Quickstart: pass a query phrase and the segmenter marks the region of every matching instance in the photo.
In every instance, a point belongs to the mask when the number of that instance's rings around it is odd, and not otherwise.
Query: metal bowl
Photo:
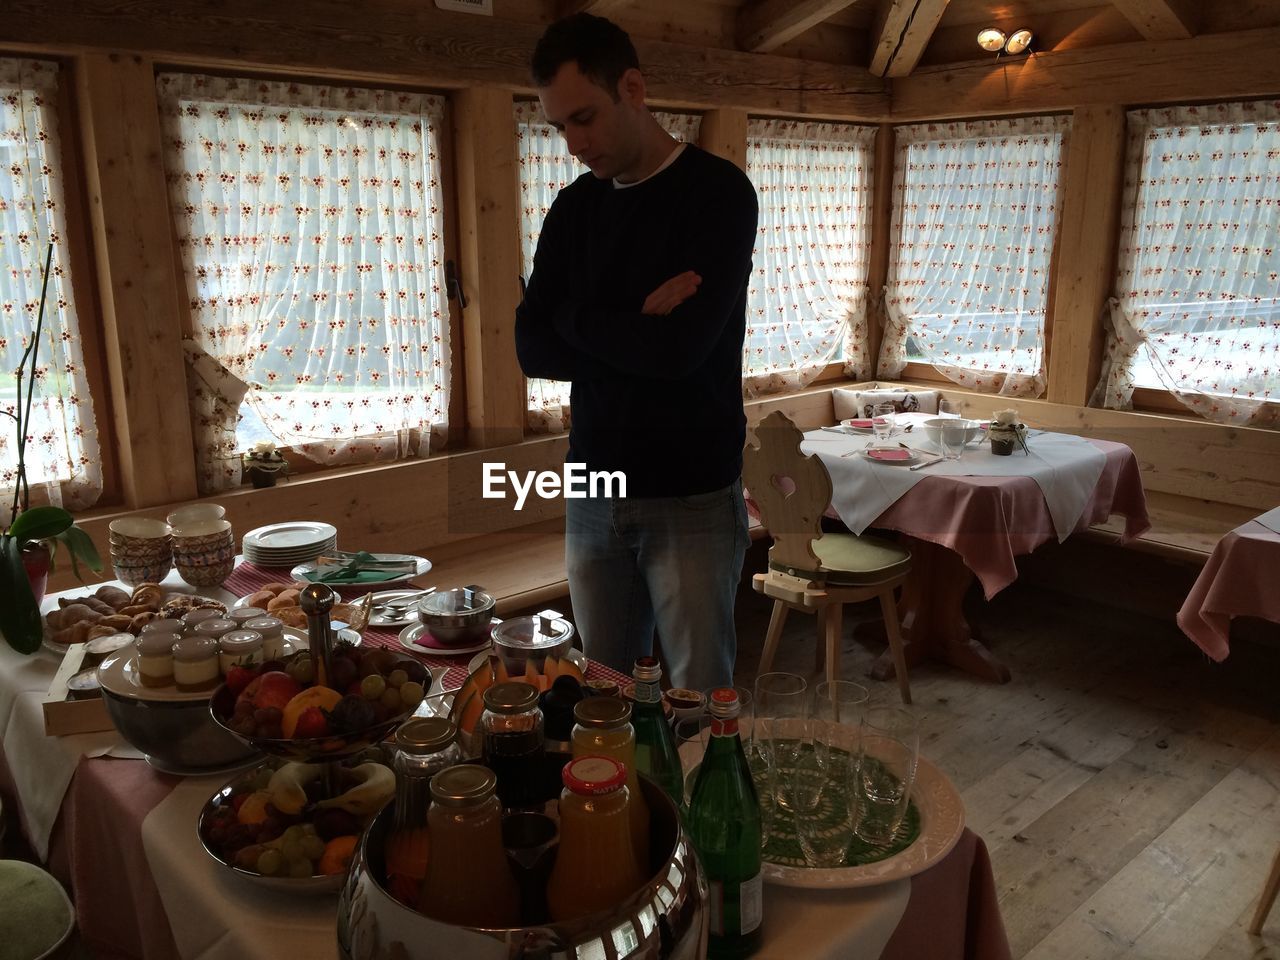
[[[208,699],[168,700],[150,700],[120,696],[103,686],[102,697],[112,722],[125,740],[161,767],[172,771],[185,770],[194,773],[227,767],[248,760],[256,754],[257,748],[230,733],[212,720]]]
[[[662,957],[666,960],[697,960],[706,956],[709,917],[707,881],[671,800],[656,784],[642,776],[641,787],[651,812],[652,874],[647,882],[613,909],[566,922],[533,927],[484,929],[451,925],[432,919],[395,901],[384,888],[384,851],[388,832],[394,821],[394,802],[378,813],[360,841],[339,900],[338,919],[339,956],[347,960],[370,957],[397,957],[406,960],[515,960],[519,958],[593,956],[633,960]],[[612,933],[623,930],[637,939],[634,948],[620,953]]]
[[[556,610],[544,610],[534,615],[510,618],[503,621],[493,629],[493,646],[511,677],[525,674],[527,664],[531,662],[536,669],[541,671],[545,660],[550,657],[564,658],[573,646],[575,630],[573,625]]]
[[[495,599],[479,586],[471,585],[442,591],[436,591],[423,598],[416,606],[418,620],[438,642],[447,646],[473,646],[487,636],[494,613]]]

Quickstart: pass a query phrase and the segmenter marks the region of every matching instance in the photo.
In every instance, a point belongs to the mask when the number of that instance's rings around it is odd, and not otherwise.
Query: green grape
[[[382,704],[388,709],[392,711],[398,711],[401,706],[401,695],[399,690],[395,687],[388,687],[382,695],[380,699]]]
[[[376,701],[382,698],[387,688],[386,682],[382,676],[377,674],[372,674],[365,677],[361,682],[361,694],[367,700],[372,701]]]
[[[291,862],[304,857],[303,850],[303,844],[304,842],[302,838],[284,839],[280,845],[280,850],[284,858]]]
[[[290,858],[288,866],[288,877],[297,879],[306,878],[313,876],[313,863],[304,857]]]
[[[317,836],[313,835],[308,837],[303,841],[302,846],[303,854],[311,861],[317,861],[323,856],[326,846],[325,841]]]
[[[283,831],[282,838],[283,841],[300,841],[305,837],[306,833],[305,828],[300,825],[296,824],[288,827]]]
[[[417,706],[422,700],[425,694],[422,684],[415,681],[408,681],[399,687],[399,692],[402,703],[405,708],[412,708]]]
[[[408,673],[403,669],[395,669],[387,676],[387,683],[392,687],[398,688],[408,681]]]
[[[261,853],[257,862],[257,872],[263,875],[272,876],[281,872],[285,865],[285,861],[280,851],[274,848],[268,848]]]

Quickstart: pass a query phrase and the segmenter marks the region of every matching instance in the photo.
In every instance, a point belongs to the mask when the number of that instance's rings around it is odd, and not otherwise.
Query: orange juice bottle
[[[512,927],[520,924],[520,891],[508,863],[501,832],[502,808],[495,794],[496,776],[487,768],[473,764],[460,764],[435,773],[430,782],[432,804],[427,814],[431,849],[418,907],[421,913],[447,923],[483,927]]]
[[[575,758],[590,755],[610,757],[622,764],[626,772],[627,786],[630,793],[630,824],[636,862],[647,872],[650,861],[650,814],[639,785],[635,756],[635,733],[630,721],[632,712],[631,704],[621,699],[606,697],[589,697],[576,704],[574,711],[576,724],[571,733],[572,752]]]
[[[562,770],[564,789],[559,803],[560,839],[556,862],[547,883],[547,901],[552,921],[564,921],[614,907],[641,886],[645,877],[634,858],[629,821],[630,797],[626,783],[627,775],[621,763],[604,756],[586,756],[573,758]]]

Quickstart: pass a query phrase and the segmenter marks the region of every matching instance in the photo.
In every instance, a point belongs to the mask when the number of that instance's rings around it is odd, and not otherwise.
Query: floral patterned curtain
[[[751,119],[748,127],[746,169],[759,194],[759,223],[748,295],[746,342],[744,346],[744,393],[752,397],[801,388],[818,375],[842,347],[846,374],[860,379],[868,376],[866,313],[874,127],[777,119]]]
[[[195,346],[214,362],[206,363],[188,346],[193,395],[200,487],[205,493],[235,485],[240,479],[239,454],[255,440],[271,439],[325,465],[428,455],[433,431],[446,423],[450,377],[448,310],[445,293],[439,138],[444,116],[443,98],[423,94],[167,73],[158,78],[165,137],[167,175],[189,299]],[[246,385],[243,404],[235,402],[236,390]]]
[[[23,459],[33,498],[79,510],[94,503],[103,490],[97,431],[87,381],[67,256],[61,155],[56,108],[59,68],[52,62],[0,58],[0,378],[0,413],[15,414],[16,386],[14,375],[34,332],[49,241],[54,245],[42,335],[37,349],[38,373]],[[17,476],[16,425],[10,416],[0,417],[0,521],[7,520]]]
[[[526,277],[531,269],[542,224],[555,196],[560,189],[588,170],[570,154],[562,135],[548,123],[538,101],[517,101],[514,107],[520,183],[522,269]],[[570,384],[566,382],[527,378],[527,425],[532,432],[560,432],[566,428],[565,414],[570,403]],[[672,136],[681,141],[697,143],[702,116],[654,111],[653,115]]]
[[[1129,409],[1135,386],[1168,390],[1186,407],[1216,422],[1242,424],[1256,418],[1274,419],[1275,408],[1265,402],[1280,399],[1280,202],[1280,104],[1278,100],[1131,111],[1128,115],[1129,135],[1115,297],[1108,302],[1110,327],[1103,376],[1094,397],[1095,405]]]
[[[905,126],[896,128],[894,199],[886,305],[887,323],[879,363],[879,377],[897,378],[908,360],[928,363],[957,384],[984,392],[1037,397],[1044,392],[1044,324],[1049,267],[1059,214],[1059,186],[1071,118],[1063,116]]]

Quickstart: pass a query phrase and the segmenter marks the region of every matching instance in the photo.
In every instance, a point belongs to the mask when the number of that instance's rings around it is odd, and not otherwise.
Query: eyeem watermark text
[[[588,471],[583,463],[565,463],[561,471],[528,471],[522,476],[515,471],[506,470],[506,463],[485,462],[483,466],[483,479],[482,496],[486,499],[504,499],[508,496],[506,489],[508,482],[516,497],[514,510],[521,511],[531,490],[544,500],[562,496],[567,499],[580,499],[592,497],[626,498],[626,477],[622,471]]]

